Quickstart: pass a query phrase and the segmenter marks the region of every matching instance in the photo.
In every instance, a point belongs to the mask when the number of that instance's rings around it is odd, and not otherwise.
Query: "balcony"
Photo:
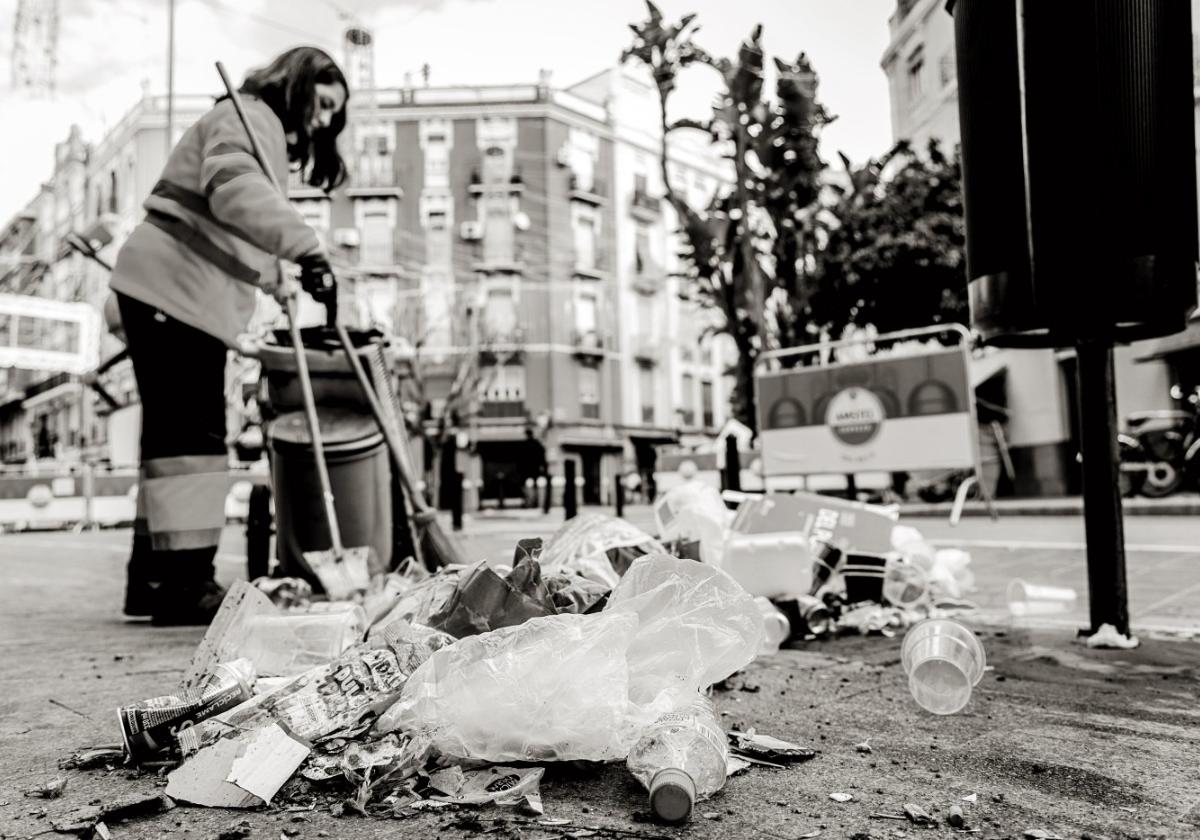
[[[642,364],[651,365],[657,364],[661,357],[663,349],[662,343],[657,337],[649,335],[638,335],[633,338],[633,357]]]
[[[599,420],[601,415],[599,403],[580,403],[582,419]]]
[[[573,276],[577,278],[596,280],[604,280],[606,273],[606,264],[603,255],[595,252],[589,260],[582,259],[577,253],[572,269]]]
[[[473,170],[471,174],[468,189],[470,195],[477,198],[487,194],[499,194],[506,195],[521,194],[524,190],[523,177],[519,172],[515,172],[505,181],[498,181],[484,182],[479,170]]]
[[[290,171],[287,183],[287,197],[291,200],[310,200],[314,199],[329,200],[331,196],[323,190],[308,184],[303,180],[303,173],[296,171]]]
[[[661,274],[649,273],[645,271],[637,271],[635,267],[635,272],[633,276],[631,284],[634,291],[645,296],[654,296],[662,289],[665,283],[663,276]]]
[[[486,419],[518,419],[525,418],[527,414],[526,406],[523,400],[503,401],[485,401],[480,402],[479,416]]]
[[[653,405],[643,405],[641,408],[641,420],[643,424],[650,425],[655,425],[655,409]]]
[[[661,199],[642,190],[635,189],[630,207],[630,213],[634,218],[647,223],[653,223],[659,219],[661,211]]]
[[[573,201],[577,201],[595,206],[602,206],[606,201],[606,185],[602,179],[592,178],[590,183],[584,181],[577,174],[572,174],[569,187],[569,198]]]
[[[601,359],[605,354],[607,340],[604,335],[596,330],[581,330],[575,329],[572,338],[573,355],[582,359]]]
[[[367,197],[402,198],[403,192],[399,185],[393,157],[389,156],[362,158],[352,167],[346,193],[350,198]]]
[[[515,327],[502,330],[495,330],[489,329],[485,326],[482,331],[479,349],[481,360],[485,363],[511,359],[522,354],[526,340],[526,331],[521,327]]]

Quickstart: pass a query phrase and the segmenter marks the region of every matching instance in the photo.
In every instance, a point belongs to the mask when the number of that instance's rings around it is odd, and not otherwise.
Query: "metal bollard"
[[[622,518],[624,513],[625,499],[625,488],[622,480],[622,476],[618,475],[614,478],[615,484],[615,514],[618,518]]]
[[[564,461],[564,476],[563,503],[565,519],[569,520],[577,516],[576,479],[576,463],[572,458]]]

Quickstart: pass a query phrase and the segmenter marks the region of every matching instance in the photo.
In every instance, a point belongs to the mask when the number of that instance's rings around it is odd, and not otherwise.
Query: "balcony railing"
[[[633,341],[633,350],[635,358],[642,363],[655,364],[659,361],[662,351],[662,343],[657,337],[649,335],[637,335]]]
[[[715,414],[711,411],[705,411],[703,414],[703,424],[705,429],[710,429],[715,427]]]
[[[661,199],[642,190],[635,190],[633,196],[630,209],[633,216],[644,221],[651,222],[657,219],[661,210]]]
[[[695,410],[677,409],[676,413],[679,421],[679,425],[683,427],[693,427],[695,424]]]
[[[655,407],[643,405],[641,409],[641,419],[643,423],[653,425],[655,421]]]
[[[576,329],[573,334],[572,344],[576,355],[584,356],[603,357],[607,343],[605,336],[597,330],[580,330]]]
[[[360,159],[354,167],[350,186],[371,188],[394,187],[398,183],[393,158],[388,156]]]
[[[632,286],[635,292],[648,296],[652,296],[656,294],[663,288],[664,282],[663,276],[659,273],[650,273],[644,269],[639,273],[635,266],[635,271],[632,281]]]
[[[592,178],[589,183],[576,174],[572,174],[570,179],[569,196],[572,200],[599,206],[605,202],[607,194],[607,185],[602,179]]]
[[[581,403],[581,414],[582,418],[587,419],[600,420],[600,407],[599,403]]]
[[[503,419],[522,418],[526,416],[526,406],[523,400],[511,401],[485,401],[480,403],[480,416],[489,419]]]

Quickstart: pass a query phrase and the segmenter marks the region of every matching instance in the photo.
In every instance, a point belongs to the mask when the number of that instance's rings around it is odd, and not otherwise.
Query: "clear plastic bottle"
[[[648,789],[650,810],[660,819],[669,823],[682,823],[688,820],[696,802],[712,796],[724,786],[727,775],[728,748],[725,734],[713,705],[707,698],[697,695],[691,702],[663,716],[645,730],[631,750],[627,760],[627,767],[635,778]]]

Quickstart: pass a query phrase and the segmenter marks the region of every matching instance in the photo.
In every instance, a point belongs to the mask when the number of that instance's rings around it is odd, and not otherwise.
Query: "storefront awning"
[[[1200,321],[1193,320],[1189,322],[1186,328],[1181,332],[1154,340],[1146,343],[1145,352],[1136,358],[1136,362],[1146,362],[1159,360],[1181,352],[1192,350],[1200,347]]]

